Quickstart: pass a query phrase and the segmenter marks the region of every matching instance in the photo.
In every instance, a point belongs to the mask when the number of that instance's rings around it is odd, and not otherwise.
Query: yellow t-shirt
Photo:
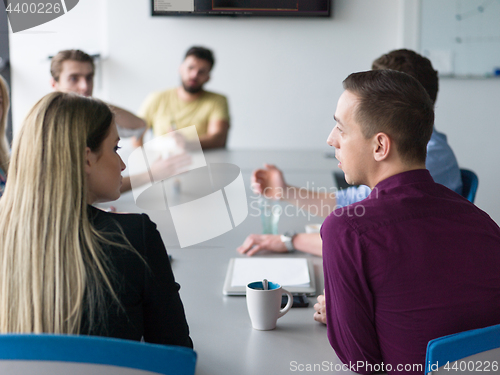
[[[164,91],[152,93],[145,99],[138,115],[145,120],[149,128],[152,128],[155,136],[159,136],[167,133],[173,130],[171,124],[175,122],[175,127],[178,129],[193,125],[195,125],[199,136],[207,133],[208,123],[212,120],[224,120],[229,122],[228,106],[226,97],[222,95],[205,91],[195,100],[191,102],[185,102],[178,98],[176,88]]]

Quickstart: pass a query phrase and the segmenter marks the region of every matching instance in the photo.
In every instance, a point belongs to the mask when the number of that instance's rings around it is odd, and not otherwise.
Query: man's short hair
[[[434,104],[436,102],[438,90],[438,72],[433,67],[429,59],[426,58],[411,50],[405,49],[398,50],[395,50],[381,56],[372,63],[372,69],[390,69],[406,73],[418,80],[426,90]]]
[[[411,163],[418,162],[425,162],[427,145],[429,141],[433,130],[434,116],[433,103],[425,89],[416,79],[405,73],[392,70],[374,70],[370,71],[350,74],[343,82],[344,89],[356,95],[358,100],[354,115],[356,122],[360,124],[363,135],[368,139],[380,131],[386,134],[394,141],[397,150],[403,162]]]
[[[95,69],[94,61],[92,57],[86,53],[80,50],[71,50],[64,50],[57,53],[51,60],[51,64],[50,71],[53,78],[58,83],[62,69],[63,62],[69,60],[81,62],[87,62],[91,64],[93,73]]]
[[[211,66],[209,67],[211,68],[213,67],[215,62],[213,54],[213,52],[209,49],[199,46],[193,46],[187,51],[185,55],[185,59],[190,56],[193,56],[199,59],[205,60],[209,62]]]

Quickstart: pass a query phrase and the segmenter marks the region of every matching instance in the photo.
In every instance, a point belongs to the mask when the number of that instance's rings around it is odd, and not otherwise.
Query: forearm
[[[137,129],[146,128],[146,124],[144,120],[136,116],[130,112],[122,108],[111,105],[109,105],[115,114],[115,121],[117,125],[123,128],[128,129]]]
[[[202,149],[220,148],[225,147],[226,143],[227,134],[217,133],[213,134],[207,134],[199,136],[199,138]]]
[[[229,128],[229,122],[226,120],[214,119],[216,120],[210,120],[207,126],[207,133],[199,136],[202,149],[218,148],[225,147]]]
[[[337,203],[335,195],[333,192],[319,191],[313,191],[289,185],[287,185],[283,194],[283,200],[284,200],[297,206],[303,208],[313,214],[323,217],[327,217],[335,208]]]
[[[303,252],[312,254],[321,257],[322,255],[322,242],[321,237],[319,233],[298,233],[293,238],[293,244],[294,248],[298,250]]]

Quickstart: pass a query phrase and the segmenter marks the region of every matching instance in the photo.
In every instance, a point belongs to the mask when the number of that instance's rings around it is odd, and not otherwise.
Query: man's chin
[[[348,176],[349,175],[344,174],[344,177],[347,183],[347,184],[352,185],[357,185],[357,183]]]
[[[202,86],[198,86],[194,87],[195,86],[189,86],[183,85],[184,90],[189,93],[192,94],[196,94],[202,91],[203,89],[203,87]]]

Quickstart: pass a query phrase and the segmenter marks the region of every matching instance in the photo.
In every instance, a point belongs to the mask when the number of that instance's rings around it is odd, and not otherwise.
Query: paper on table
[[[287,259],[279,258],[239,258],[235,260],[233,268],[233,275],[231,283],[231,287],[240,286],[245,286],[251,282],[266,279],[270,281],[276,282],[283,286],[310,286],[310,280],[307,259],[303,258],[291,258]]]

